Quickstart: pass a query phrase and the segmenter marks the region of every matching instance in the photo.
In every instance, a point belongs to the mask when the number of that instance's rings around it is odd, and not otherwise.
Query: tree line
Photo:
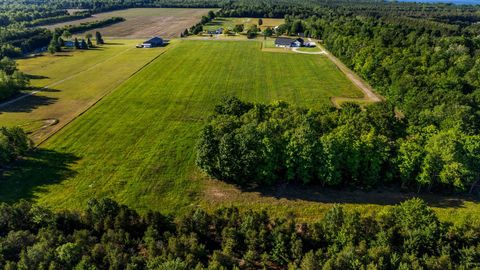
[[[14,60],[7,57],[5,57],[0,60],[0,100],[3,100],[16,94],[21,90],[25,89],[29,85],[29,80],[27,76],[18,70],[17,66]]]
[[[2,168],[6,166],[20,157],[25,156],[32,148],[32,144],[31,140],[27,137],[26,133],[19,127],[0,127],[0,174]]]
[[[423,127],[410,126],[396,116],[394,106],[386,102],[370,105],[362,109],[359,105],[348,103],[342,105],[342,109],[328,108],[316,111],[310,109],[294,107],[284,102],[279,102],[269,105],[245,102],[235,98],[231,98],[216,107],[214,112],[201,134],[197,149],[197,165],[212,177],[244,186],[259,185],[270,185],[288,182],[326,186],[368,188],[390,185],[395,185],[406,189],[436,191],[470,191],[480,175],[480,135],[467,134],[454,125],[447,129],[440,129],[431,124]]]
[[[274,218],[263,212],[246,211],[242,212],[235,208],[221,208],[210,214],[201,209],[193,209],[176,218],[165,216],[157,212],[149,212],[142,216],[134,210],[108,199],[91,199],[83,212],[62,211],[56,213],[24,201],[13,204],[0,203],[0,267],[4,269],[154,269],[176,270],[197,269],[298,269],[306,270],[333,269],[473,269],[478,266],[480,255],[480,222],[460,221],[455,225],[439,221],[438,217],[422,200],[413,199],[368,216],[361,216],[358,212],[345,210],[340,206],[334,206],[318,222],[297,224],[293,217]]]

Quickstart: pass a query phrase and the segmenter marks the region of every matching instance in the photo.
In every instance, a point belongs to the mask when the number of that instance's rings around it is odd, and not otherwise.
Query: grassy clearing
[[[319,219],[334,203],[345,203],[346,208],[360,210],[365,216],[396,200],[378,201],[377,194],[337,191],[316,192],[308,189],[293,189],[282,187],[259,191],[241,191],[235,187],[206,177],[194,165],[195,156],[194,147],[199,133],[214,106],[224,97],[234,95],[246,100],[268,102],[281,99],[299,105],[317,108],[328,105],[332,96],[357,97],[363,96],[326,56],[261,52],[261,42],[231,41],[179,41],[156,60],[125,83],[87,112],[47,141],[35,155],[19,164],[4,175],[5,181],[0,182],[0,200],[7,201],[28,198],[55,209],[77,209],[84,206],[88,198],[107,196],[142,211],[153,209],[168,213],[180,213],[191,207],[201,206],[211,210],[220,206],[237,206],[243,209],[267,210],[275,216],[283,216],[289,212],[296,214],[302,222]],[[480,204],[476,202],[447,198],[433,200],[431,204],[443,220],[455,221],[461,218],[480,218]]]
[[[302,47],[297,49],[299,50],[297,51],[308,52],[318,52],[323,51],[318,47]]]
[[[204,26],[204,30],[214,30],[220,28],[228,29],[232,30],[236,25],[243,24],[245,28],[245,30],[249,29],[253,25],[257,25],[262,31],[268,27],[273,28],[284,23],[285,23],[284,19],[278,19],[266,18],[262,19],[263,23],[261,26],[258,26],[258,18],[225,18],[221,17],[215,19],[211,22]]]
[[[183,30],[197,23],[200,19],[202,15],[206,15],[210,9],[197,9],[175,8],[134,8],[114,11],[96,14],[89,18],[46,26],[49,30],[68,25],[76,25],[82,23],[106,19],[113,17],[122,17],[127,20],[120,23],[90,31],[90,34],[100,30],[103,36],[109,37],[132,38],[147,38],[153,36],[161,36],[165,38],[169,38],[178,37]]]
[[[362,96],[359,92],[326,57],[308,55],[269,53],[261,52],[261,42],[231,41],[218,42],[210,41],[181,41],[103,100],[42,145],[42,150],[37,156],[25,161],[21,169],[11,172],[6,181],[0,184],[0,198],[10,200],[26,197],[36,199],[39,203],[56,209],[75,208],[83,206],[89,197],[109,196],[140,210],[155,209],[167,212],[178,212],[188,206],[198,204],[203,196],[204,182],[194,164],[195,154],[194,148],[199,132],[214,106],[225,97],[235,95],[243,99],[265,102],[282,99],[296,104],[317,108],[328,105],[330,96]],[[35,173],[37,166],[43,166],[42,173]]]
[[[139,41],[131,40],[116,40],[115,43],[110,43],[95,49],[61,53],[17,60],[20,70],[34,77],[31,82],[33,86],[39,89],[46,87],[42,92],[24,99],[8,106],[0,108],[0,126],[7,126],[19,125],[31,133],[31,137],[38,142],[42,140],[69,122],[106,94],[110,92],[127,79],[139,69],[160,54],[165,48],[158,48],[146,50],[135,49],[135,45]]]
[[[393,190],[355,191],[328,189],[317,187],[279,186],[249,191],[243,191],[232,185],[216,180],[209,179],[199,172],[198,178],[203,178],[203,197],[199,204],[204,208],[213,211],[219,207],[234,206],[240,209],[253,209],[259,211],[265,210],[275,217],[284,217],[289,213],[295,215],[300,222],[312,222],[320,220],[329,209],[336,204],[340,204],[347,209],[359,211],[362,215],[369,216],[383,209],[399,203],[410,198],[419,197],[425,200],[437,213],[441,220],[455,223],[464,221],[480,219],[480,204],[477,199],[473,197],[439,196],[431,194],[404,193]]]

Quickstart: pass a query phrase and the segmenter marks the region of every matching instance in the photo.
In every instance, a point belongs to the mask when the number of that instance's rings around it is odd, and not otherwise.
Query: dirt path
[[[340,107],[341,103],[350,101],[371,103],[383,101],[384,99],[383,97],[376,93],[372,87],[346,66],[337,58],[326,50],[323,46],[318,45],[322,52],[303,52],[298,50],[298,47],[291,50],[297,53],[310,54],[322,54],[329,58],[345,75],[352,83],[364,93],[364,97],[362,98],[333,97],[332,96],[331,100],[335,107]],[[313,41],[310,38],[309,41]]]
[[[296,48],[292,48],[292,51],[297,52],[295,53],[308,54],[316,55],[325,54],[326,56],[327,52],[323,50],[316,52],[310,52],[304,51],[300,51],[298,47],[294,47]]]

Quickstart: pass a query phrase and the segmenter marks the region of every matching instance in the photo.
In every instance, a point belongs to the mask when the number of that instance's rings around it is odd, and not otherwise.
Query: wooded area
[[[333,207],[320,222],[312,224],[296,224],[292,218],[272,219],[265,212],[241,211],[235,208],[221,208],[210,214],[198,208],[176,218],[164,216],[157,212],[151,212],[141,216],[135,211],[108,199],[89,201],[85,211],[52,213],[48,210],[23,201],[10,205],[0,203],[0,267],[7,269],[173,269],[177,270],[196,269],[300,269],[304,270],[335,269],[474,269],[479,260],[480,228],[479,222],[465,222],[455,226],[440,222],[433,211],[421,200],[413,199],[370,217],[363,217],[359,213],[346,211],[340,206]]]

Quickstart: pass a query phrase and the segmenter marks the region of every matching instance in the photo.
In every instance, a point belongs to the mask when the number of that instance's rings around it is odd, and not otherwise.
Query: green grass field
[[[165,48],[158,48],[146,50],[135,49],[135,46],[140,40],[116,40],[110,43],[107,38],[107,43],[98,48],[84,51],[80,50],[22,59],[18,60],[19,69],[29,75],[35,77],[31,81],[32,86],[39,88],[46,87],[42,92],[5,107],[0,108],[0,126],[20,126],[31,133],[31,137],[37,142],[42,140],[76,117],[99,99],[113,90],[137,71],[161,53]],[[45,127],[45,120],[54,119],[58,121],[57,125]]]
[[[218,42],[208,41],[181,41],[168,49],[165,53],[86,113],[66,127],[45,143],[37,156],[24,162],[19,171],[13,171],[6,182],[0,183],[0,199],[13,200],[23,197],[35,198],[38,202],[56,209],[81,207],[90,196],[109,196],[141,210],[152,209],[175,212],[182,207],[198,202],[201,197],[203,183],[194,164],[194,146],[200,130],[215,105],[225,97],[234,95],[246,100],[266,102],[282,100],[315,108],[328,105],[330,96],[361,96],[360,92],[325,58],[317,56],[261,52],[261,42],[233,41]],[[36,167],[40,163],[43,168],[39,173]]]
[[[263,191],[241,191],[237,188],[219,181],[209,179],[196,168],[194,147],[200,131],[215,105],[227,96],[236,96],[249,101],[270,102],[277,100],[284,100],[297,105],[312,107],[331,106],[330,98],[335,96],[358,97],[363,96],[324,55],[309,55],[290,53],[262,52],[262,42],[242,41],[179,41],[169,46],[162,55],[42,145],[35,155],[18,164],[4,176],[5,180],[0,182],[0,201],[13,201],[22,198],[32,199],[55,210],[83,208],[89,198],[108,196],[143,212],[149,209],[159,210],[165,213],[179,214],[190,207],[201,206],[211,210],[217,207],[234,205],[244,209],[266,209],[275,216],[283,216],[288,212],[293,212],[302,220],[316,220],[335,203],[345,203],[345,207],[361,210],[365,215],[396,201],[387,195],[387,200],[377,199],[382,194],[371,194],[331,191],[326,194],[318,194],[308,188],[304,190],[292,190],[279,188]],[[435,201],[431,204],[443,219],[454,221],[461,217],[480,218],[480,206],[477,202],[450,199]]]

